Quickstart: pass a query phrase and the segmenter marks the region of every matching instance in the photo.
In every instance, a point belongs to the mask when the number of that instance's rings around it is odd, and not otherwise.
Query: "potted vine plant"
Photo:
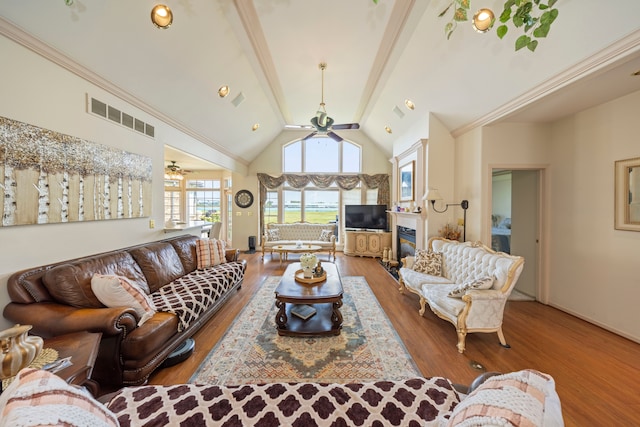
[[[524,33],[516,39],[515,46],[516,51],[525,47],[533,52],[537,48],[540,38],[544,38],[548,35],[551,25],[556,19],[559,13],[555,6],[558,0],[549,0],[545,3],[541,0],[508,0],[504,3],[504,7],[499,19],[501,24],[496,31],[497,36],[501,39],[507,34],[511,25],[516,29]],[[453,15],[451,19],[445,26],[445,31],[448,40],[459,22],[467,21],[471,0],[453,0],[438,16],[443,17],[453,6]]]

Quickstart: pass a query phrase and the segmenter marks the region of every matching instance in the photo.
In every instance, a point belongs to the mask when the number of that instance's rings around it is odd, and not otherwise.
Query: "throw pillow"
[[[118,421],[114,414],[103,405],[92,397],[85,389],[69,385],[59,377],[47,371],[27,368],[20,371],[14,380],[0,396],[0,427],[9,426],[16,426],[31,427],[49,425],[76,427],[82,426],[86,427],[93,426],[104,427],[119,426]]]
[[[329,242],[331,241],[331,236],[333,236],[333,232],[330,230],[325,230],[327,229],[323,230],[322,229],[319,239],[320,241]]]
[[[134,309],[139,318],[138,326],[142,325],[156,313],[156,308],[150,297],[136,284],[125,277],[114,275],[109,275],[93,274],[91,281],[91,287],[93,292],[100,302],[106,306],[111,308],[118,307],[130,307]]]
[[[469,290],[480,290],[489,289],[493,286],[494,280],[494,276],[490,277],[484,277],[477,279],[472,280],[459,285],[455,288],[450,291],[448,295],[449,297],[453,297],[460,298]]]
[[[199,269],[203,269],[221,264],[226,262],[225,253],[226,249],[224,240],[214,239],[198,239],[196,243],[197,267]]]
[[[280,238],[279,229],[268,229],[267,232],[267,241],[276,241],[280,240]]]
[[[539,426],[543,424],[545,401],[549,392],[549,383],[553,384],[553,377],[534,370],[523,370],[516,372],[490,377],[459,404],[455,408],[450,417],[448,426],[465,427],[491,425],[518,426],[522,425]]]
[[[419,272],[435,276],[442,276],[442,253],[418,249],[415,252],[415,261],[413,265],[413,270]]]

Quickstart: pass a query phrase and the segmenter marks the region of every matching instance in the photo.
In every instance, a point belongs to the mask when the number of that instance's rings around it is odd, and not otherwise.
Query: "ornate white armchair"
[[[496,332],[502,345],[509,348],[502,331],[503,315],[505,304],[524,267],[524,258],[494,251],[480,243],[462,243],[438,237],[429,239],[428,247],[430,251],[417,251],[416,256],[403,259],[403,266],[399,272],[401,292],[405,289],[420,295],[420,315],[424,315],[427,304],[437,316],[452,323],[456,328],[458,339],[457,348],[460,353],[464,352],[466,334],[476,332]],[[430,266],[425,271],[425,265]]]

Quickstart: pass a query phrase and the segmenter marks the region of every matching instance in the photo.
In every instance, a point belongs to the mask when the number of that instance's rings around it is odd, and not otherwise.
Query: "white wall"
[[[551,189],[551,248],[549,256],[551,260],[550,276],[551,304],[617,332],[636,341],[640,341],[640,326],[637,303],[640,298],[640,274],[638,268],[638,256],[640,252],[640,232],[614,230],[614,161],[640,156],[640,122],[637,117],[640,106],[640,91],[555,122],[552,127],[551,155],[553,160],[553,173]]]
[[[491,168],[498,167],[543,169],[544,176],[542,194],[542,241],[543,261],[546,266],[541,279],[550,304],[636,341],[640,341],[640,324],[638,320],[636,302],[640,297],[640,276],[636,265],[640,251],[640,233],[614,230],[613,224],[614,196],[614,161],[639,156],[637,136],[640,132],[640,123],[635,116],[640,109],[640,91],[629,95],[550,124],[533,125],[508,123],[472,131],[456,139],[456,194],[470,199],[468,222],[473,236],[467,240],[475,240],[482,235],[485,243],[489,242],[491,200],[490,196]],[[474,200],[483,205],[477,217],[471,211],[475,204]]]
[[[151,157],[153,165],[152,216],[148,218],[98,221],[74,223],[0,227],[0,307],[4,307],[9,301],[5,283],[10,274],[22,269],[110,250],[167,237],[162,230],[164,222],[163,207],[163,147],[165,143],[193,152],[200,152],[207,160],[222,159],[222,163],[234,166],[233,162],[225,161],[223,155],[216,155],[211,149],[205,148],[199,151],[200,143],[170,127],[55,64],[7,39],[0,35],[0,51],[3,57],[2,66],[0,85],[0,116],[131,152]],[[152,139],[86,112],[86,93],[155,126],[156,139]],[[0,317],[0,330],[12,325],[5,319]],[[150,220],[155,220],[155,229],[150,228]]]

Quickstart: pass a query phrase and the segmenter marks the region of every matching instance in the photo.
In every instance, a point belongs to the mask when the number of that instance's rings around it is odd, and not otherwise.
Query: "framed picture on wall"
[[[399,191],[399,199],[401,202],[406,201],[414,201],[414,179],[415,161],[412,161],[399,167],[398,173]]]
[[[621,230],[640,231],[640,157],[631,159],[621,160],[615,162],[615,229]]]

